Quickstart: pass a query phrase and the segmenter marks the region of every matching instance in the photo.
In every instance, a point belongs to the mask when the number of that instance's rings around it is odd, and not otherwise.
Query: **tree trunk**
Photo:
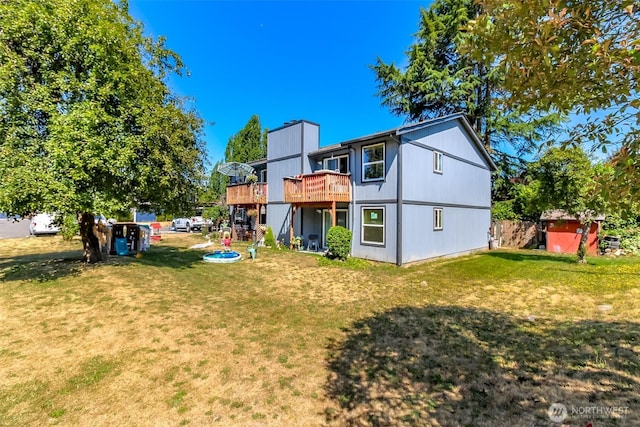
[[[102,260],[102,256],[98,238],[94,232],[95,224],[94,215],[90,213],[84,213],[79,216],[79,226],[83,247],[83,256],[82,261],[88,263],[95,263]]]
[[[590,230],[592,222],[591,221],[588,221],[580,223],[580,227],[581,227],[583,231],[581,235],[578,249],[577,254],[578,258],[577,262],[581,264],[587,263],[587,251],[588,249],[587,244]]]

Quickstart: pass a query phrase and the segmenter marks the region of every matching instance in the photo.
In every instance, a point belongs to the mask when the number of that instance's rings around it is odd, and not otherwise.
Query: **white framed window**
[[[383,143],[376,144],[362,147],[362,182],[370,181],[383,180],[385,176],[385,144]]]
[[[267,171],[268,170],[264,169],[260,171],[260,182],[266,183],[267,181]]]
[[[377,245],[384,245],[385,241],[385,207],[362,207],[361,236],[361,243]]]
[[[436,173],[443,173],[443,155],[441,152],[435,151],[433,153],[433,171]]]
[[[443,228],[443,209],[441,208],[434,208],[433,211],[434,226],[434,230],[442,230]]]
[[[328,158],[323,159],[323,169],[330,170],[337,172],[344,173],[349,173],[348,160],[348,155],[342,155],[344,156],[339,156]]]

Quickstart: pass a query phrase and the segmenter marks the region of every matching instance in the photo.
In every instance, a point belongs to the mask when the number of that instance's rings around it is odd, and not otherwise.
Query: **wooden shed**
[[[557,253],[567,253],[576,254],[582,234],[584,231],[581,227],[580,223],[576,217],[566,214],[563,210],[545,211],[541,216],[540,220],[545,231],[546,239],[545,243],[547,251]],[[598,233],[605,218],[604,215],[598,215],[591,225],[587,242],[587,252],[591,255],[598,255]]]

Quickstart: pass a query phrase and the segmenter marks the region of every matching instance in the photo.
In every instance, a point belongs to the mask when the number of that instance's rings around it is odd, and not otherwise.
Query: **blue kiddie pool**
[[[203,256],[203,260],[207,262],[218,263],[230,263],[235,262],[241,259],[241,254],[236,251],[227,251],[217,250],[213,252],[208,253]]]

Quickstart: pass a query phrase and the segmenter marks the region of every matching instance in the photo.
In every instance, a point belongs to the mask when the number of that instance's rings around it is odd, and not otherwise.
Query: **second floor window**
[[[362,180],[365,181],[383,180],[385,176],[385,147],[384,143],[381,143],[373,145],[362,147]]]
[[[323,168],[329,170],[342,173],[349,173],[348,162],[348,156],[344,155],[346,156],[341,156],[337,157],[327,158],[323,160]]]
[[[443,154],[439,152],[435,151],[433,153],[433,171],[437,173],[442,173],[443,171]]]

